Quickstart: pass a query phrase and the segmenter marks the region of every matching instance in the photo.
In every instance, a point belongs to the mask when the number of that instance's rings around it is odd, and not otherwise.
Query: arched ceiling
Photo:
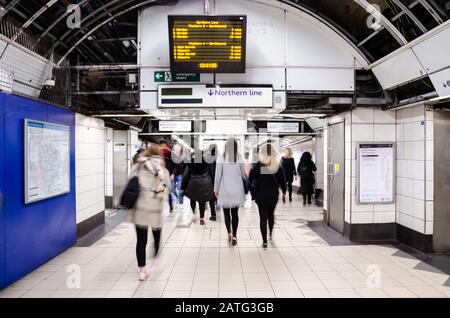
[[[175,5],[177,0],[8,0],[0,0],[0,4],[3,8],[0,12],[1,23],[11,23],[17,27],[11,32],[7,27],[0,29],[1,33],[18,41],[26,42],[26,46],[47,57],[53,53],[57,56],[62,57],[68,55],[71,59],[75,56],[82,63],[135,63],[136,51],[135,43],[137,35],[137,10],[147,6],[160,4]],[[300,0],[284,1],[280,1],[292,5],[321,17],[346,36],[365,53],[369,60],[374,61],[388,54],[408,42],[418,37],[447,20],[450,13],[450,0]],[[67,7],[72,4],[78,4],[81,9],[81,29],[69,29],[66,24],[68,16]],[[380,23],[376,23],[379,29],[368,27],[374,21],[369,14],[368,2],[379,7],[383,15],[380,18]]]
[[[73,74],[68,85],[72,85],[71,98],[71,105],[77,105],[78,109],[87,113],[134,111],[139,103],[136,88],[128,82],[128,76],[137,70],[122,68],[123,65],[136,64],[137,56],[137,17],[139,9],[154,5],[176,5],[180,0],[0,0],[0,33],[14,41],[57,63],[64,59],[72,65],[118,64],[117,68],[106,72],[89,70]],[[450,0],[279,0],[285,4],[295,7],[322,20],[358,48],[370,62],[376,61],[448,20],[450,13]],[[369,72],[357,73],[358,94],[364,98],[385,98],[384,94],[373,75]],[[291,95],[289,99],[289,108],[287,112],[297,112],[325,104],[328,96],[299,96]],[[69,29],[67,23],[69,5],[79,5],[81,16],[80,28]],[[423,81],[417,85],[413,83],[402,91],[395,98],[415,96],[410,94],[428,90],[433,86]],[[376,5],[382,13],[376,22],[369,12],[376,12],[370,4]]]

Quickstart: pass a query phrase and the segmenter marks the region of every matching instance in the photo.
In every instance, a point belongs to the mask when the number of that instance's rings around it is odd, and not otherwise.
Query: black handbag
[[[132,209],[135,205],[138,199],[140,192],[140,187],[139,178],[136,172],[136,176],[132,177],[128,182],[123,192],[122,193],[120,200],[120,205],[128,209]],[[144,166],[145,162],[139,165],[137,172]]]
[[[129,180],[121,196],[120,205],[128,209],[132,209],[135,205],[139,196],[140,191],[140,187],[139,180],[138,176],[135,176]]]

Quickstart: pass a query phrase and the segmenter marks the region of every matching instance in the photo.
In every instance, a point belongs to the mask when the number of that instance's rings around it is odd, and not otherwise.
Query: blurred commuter
[[[293,189],[292,185],[294,181],[294,177],[297,178],[297,174],[296,170],[295,161],[293,157],[292,158],[293,154],[292,149],[288,148],[285,150],[285,154],[282,159],[282,165],[285,173],[286,181],[288,189],[289,197],[289,201],[292,202],[292,195]]]
[[[305,152],[302,156],[298,168],[298,173],[300,177],[301,183],[299,192],[303,195],[303,203],[305,206],[308,201],[308,204],[312,204],[312,195],[314,194],[315,174],[317,168],[315,164],[312,160],[312,156],[310,152]]]
[[[218,201],[218,206],[223,207],[225,224],[229,235],[229,241],[233,246],[237,246],[237,233],[239,222],[239,216],[238,214],[240,205],[245,202],[245,188],[244,186],[247,181],[247,177],[245,173],[245,166],[243,160],[240,155],[238,149],[238,142],[234,139],[228,139],[225,146],[224,156],[220,158],[217,163],[216,174],[214,186],[214,191]]]
[[[184,190],[185,194],[191,201],[191,207],[194,214],[196,210],[196,204],[198,201],[200,213],[200,224],[205,225],[204,217],[205,218],[206,203],[211,201],[214,195],[213,190],[213,177],[214,173],[212,170],[212,165],[207,163],[201,150],[197,149],[194,152],[194,156],[191,162],[187,166],[183,174],[182,189]]]
[[[141,149],[138,149],[132,160],[133,165],[134,165],[139,162],[138,161],[138,160],[140,156],[144,153],[144,149],[143,148],[139,148]]]
[[[150,144],[149,146],[137,160],[136,164],[133,168],[132,175],[137,175],[139,179],[140,191],[134,209],[134,222],[136,226],[137,240],[136,253],[139,269],[139,281],[145,280],[147,276],[146,263],[146,248],[148,240],[148,228],[151,227],[154,239],[155,256],[158,255],[160,244],[161,232],[163,225],[163,217],[162,213],[164,201],[169,190],[170,192],[170,179],[168,171],[164,166],[164,161],[162,155],[164,150],[158,145],[154,144]]]
[[[173,147],[171,154],[171,158],[170,163],[168,168],[170,168],[169,172],[171,177],[171,183],[172,181],[171,187],[172,191],[169,195],[169,205],[171,214],[174,210],[173,201],[173,197],[175,197],[179,206],[182,206],[184,202],[184,196],[183,192],[181,188],[182,181],[182,177],[184,170],[183,149],[181,145],[177,144]]]
[[[253,167],[253,164],[251,160],[251,156],[249,152],[246,152],[245,155],[245,164],[244,162],[245,168],[245,172],[247,179],[247,185],[246,183],[247,189],[249,189],[250,185],[248,179],[250,172]],[[246,200],[244,206],[244,208],[248,209],[252,207],[252,196],[250,192],[250,190],[246,195]]]
[[[208,148],[208,149],[205,155],[205,159],[207,163],[211,165],[211,171],[213,172],[212,179],[213,180],[215,180],[216,167],[217,161],[217,145],[215,144],[211,144]],[[217,199],[214,195],[213,199],[209,202],[211,214],[210,219],[210,221],[217,221],[216,209]]]
[[[260,226],[263,242],[262,248],[267,248],[268,244],[267,233],[267,227],[269,227],[269,238],[272,239],[273,230],[275,222],[274,214],[279,198],[280,193],[279,189],[281,189],[283,194],[283,200],[284,202],[287,189],[284,170],[280,162],[279,157],[277,152],[271,144],[266,144],[261,147],[258,156],[258,161],[250,173],[249,182],[251,186],[252,195],[258,206],[260,217]]]

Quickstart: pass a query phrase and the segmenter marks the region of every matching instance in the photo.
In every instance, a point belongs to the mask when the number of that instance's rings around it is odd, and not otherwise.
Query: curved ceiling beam
[[[20,0],[14,0],[10,2],[4,9],[0,11],[0,21],[6,14],[7,16],[8,12],[16,6]]]
[[[427,28],[421,23],[421,22],[408,7],[401,2],[401,0],[393,0],[396,5],[412,20],[421,31],[424,34],[428,32]]]
[[[429,4],[427,0],[418,0],[422,5],[439,24],[442,24],[444,21],[441,17],[436,11],[430,3]]]
[[[112,16],[96,26],[86,34],[79,40],[65,53],[57,64],[59,66],[77,46],[85,40],[97,30],[118,17],[122,16],[122,15],[139,8],[143,6],[151,4],[156,2],[159,0],[146,0],[146,1],[139,3],[120,12]]]
[[[57,25],[60,21],[67,17],[70,13],[69,11],[65,10],[64,13],[55,20],[39,37],[35,42],[33,46],[34,47],[36,47],[39,42]],[[85,6],[90,0],[83,0],[77,4],[81,7]]]
[[[353,1],[362,7],[362,8],[368,12],[375,10],[377,11],[377,17],[375,17],[380,19],[380,21],[381,25],[394,37],[401,46],[406,45],[408,42],[397,28],[379,11],[371,4],[366,0],[355,0]]]
[[[21,26],[17,33],[11,39],[14,43],[17,39],[29,25],[30,25],[40,16],[44,13],[51,7],[56,3],[59,1],[57,0],[50,0],[48,3],[43,6],[29,19]]]
[[[315,12],[309,8],[301,4],[288,0],[279,0],[279,2],[289,5],[313,17],[327,26],[331,29],[336,33],[354,48],[365,60],[370,65],[369,57],[373,59],[369,52],[365,52],[356,44],[356,40],[352,38],[351,34],[346,33],[331,21],[325,17]]]
[[[108,3],[102,6],[81,20],[80,24],[84,26],[76,31],[70,29],[59,38],[46,53],[45,56],[47,56],[57,48],[60,43],[64,43],[63,41],[73,32],[74,32],[70,38],[67,42],[69,42],[79,33],[83,30],[87,28],[91,25],[96,22],[101,18],[107,15],[108,11],[98,16],[93,20],[86,23],[87,21],[98,13],[105,10],[109,7],[119,2],[123,2],[111,9],[114,10],[118,9],[121,7],[129,4],[135,0],[130,0],[126,1],[122,0],[113,0]]]

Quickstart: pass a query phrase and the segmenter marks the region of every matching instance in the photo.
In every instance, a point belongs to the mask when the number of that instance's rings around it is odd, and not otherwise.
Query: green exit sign
[[[154,82],[158,83],[183,82],[200,82],[200,74],[198,73],[178,73],[174,74],[169,71],[155,71],[154,74]]]

